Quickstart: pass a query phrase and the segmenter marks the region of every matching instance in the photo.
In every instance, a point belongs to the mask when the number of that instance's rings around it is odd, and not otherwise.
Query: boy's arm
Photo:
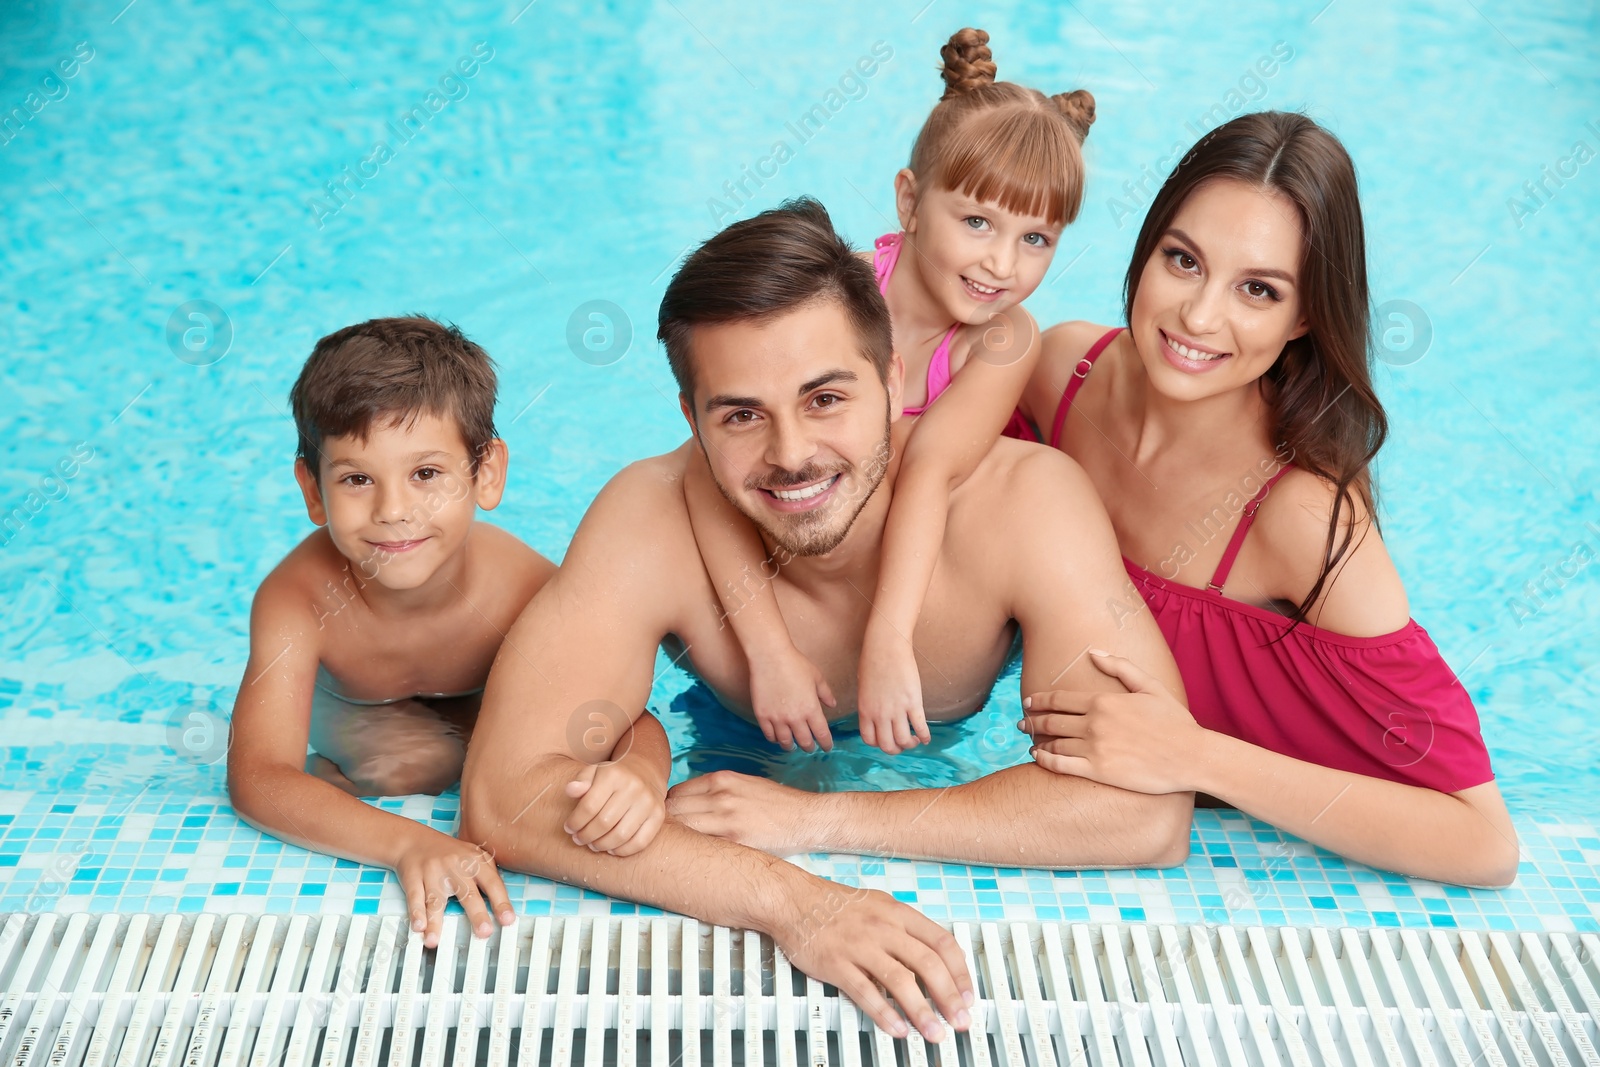
[[[885,529],[881,572],[865,642],[860,701],[865,736],[869,729],[867,718],[881,715],[897,726],[897,735],[865,738],[894,753],[911,741],[910,733],[902,733],[909,718],[921,742],[929,741],[910,645],[943,540],[951,493],[969,477],[1005,429],[1039,358],[1042,345],[1030,314],[1018,306],[986,327],[945,393],[921,415],[907,443]],[[894,679],[896,661],[903,666],[900,683]]]
[[[777,573],[776,564],[767,558],[765,547],[750,520],[727,501],[714,483],[703,454],[696,448],[685,466],[684,497],[699,553],[723,607],[724,619],[732,627],[750,667],[752,704],[766,739],[787,748],[795,740],[808,752],[815,743],[829,750],[833,745],[821,704],[834,702],[825,682],[794,645],[770,587]]]
[[[477,934],[485,937],[492,929],[480,886],[503,924],[513,918],[508,898],[491,857],[477,848],[398,815],[375,808],[304,771],[314,683],[320,657],[320,631],[313,605],[281,570],[268,577],[256,596],[251,615],[251,652],[232,717],[227,776],[231,803],[241,819],[267,834],[311,850],[395,870],[400,877],[414,930],[424,931],[429,946],[436,942],[445,903],[450,895],[458,896]],[[454,891],[442,888],[448,877]]]

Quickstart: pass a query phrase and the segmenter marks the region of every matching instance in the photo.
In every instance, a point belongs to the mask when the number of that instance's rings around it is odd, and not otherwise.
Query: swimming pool
[[[1584,270],[1600,202],[1600,139],[1600,18],[1582,4],[1383,5],[1346,0],[1293,12],[1194,4],[1172,20],[1119,5],[844,5],[750,16],[744,5],[413,4],[350,12],[304,3],[171,5],[117,1],[0,11],[0,108],[24,108],[0,136],[5,203],[4,430],[11,454],[0,513],[0,709],[6,737],[0,808],[0,911],[399,912],[394,876],[264,839],[230,813],[219,756],[244,661],[249,598],[265,572],[308,530],[292,478],[287,388],[316,338],[350,321],[417,310],[458,322],[500,362],[499,424],[513,454],[509,493],[493,519],[558,559],[593,493],[625,462],[675,447],[684,433],[653,325],[658,298],[677,259],[721,225],[802,192],[818,195],[858,246],[891,227],[891,180],[937,92],[937,46],[960,24],[989,29],[1002,76],[1053,91],[1087,85],[1098,97],[1086,206],[1031,307],[1040,320],[1117,320],[1119,281],[1143,210],[1179,145],[1241,108],[1305,108],[1344,139],[1359,167],[1385,345],[1378,380],[1394,429],[1380,466],[1386,535],[1421,620],[1472,692],[1525,853],[1517,885],[1500,893],[1442,887],[1351,866],[1233,813],[1199,812],[1190,862],[1177,871],[1048,873],[825,856],[802,861],[820,874],[889,890],[937,918],[1600,930],[1600,564],[1600,426],[1580,401],[1600,393],[1600,366],[1579,347],[1600,325]],[[754,740],[665,662],[651,701],[680,747],[676,775],[738,764],[817,788],[951,782],[1023,757],[1013,679],[933,753],[889,761],[848,740],[830,758],[740,754]],[[527,914],[648,914],[651,910],[513,874],[512,903]],[[455,796],[380,802],[441,828],[455,825]],[[872,76],[845,80],[862,57],[876,60]]]

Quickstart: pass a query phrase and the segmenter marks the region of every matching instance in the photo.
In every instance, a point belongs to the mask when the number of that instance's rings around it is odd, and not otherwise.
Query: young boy
[[[484,685],[507,631],[556,566],[500,528],[475,521],[476,510],[496,508],[504,490],[508,452],[492,426],[497,379],[487,354],[458,330],[420,316],[371,320],[319,340],[290,394],[299,440],[295,471],[309,517],[317,527],[264,580],[253,602],[250,657],[233,713],[228,769],[229,795],[238,816],[265,832],[304,847],[395,870],[406,896],[412,925],[434,947],[446,899],[458,897],[478,937],[491,933],[490,909],[506,924],[513,914],[492,856],[476,846],[360,802],[357,797],[440,792],[458,780]],[[573,826],[575,843],[586,845],[615,828],[616,817],[598,818],[601,807],[652,812],[626,851],[642,849],[659,825],[666,770],[658,762],[625,754],[617,763],[588,770],[567,788],[586,824]],[[535,649],[507,649],[532,658]]]

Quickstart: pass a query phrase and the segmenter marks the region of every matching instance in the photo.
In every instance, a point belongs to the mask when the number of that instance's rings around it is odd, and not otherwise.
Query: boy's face
[[[425,584],[463,547],[478,508],[493,509],[503,493],[507,454],[503,440],[491,441],[473,477],[469,452],[454,419],[420,412],[409,420],[389,418],[374,422],[365,440],[353,435],[323,439],[320,458],[320,485],[303,460],[296,463],[296,473],[311,521],[326,526],[335,545],[362,577],[394,590],[415,589]]]

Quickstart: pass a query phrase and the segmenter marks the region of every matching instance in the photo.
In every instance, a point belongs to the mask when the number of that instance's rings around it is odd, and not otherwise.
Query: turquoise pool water
[[[1111,4],[833,4],[759,14],[729,3],[392,5],[344,12],[310,4],[8,4],[0,14],[0,179],[3,201],[0,421],[10,456],[0,488],[0,715],[6,746],[0,809],[0,908],[389,908],[399,900],[391,877],[265,841],[227,809],[218,741],[246,655],[247,607],[260,577],[309,529],[292,478],[287,388],[316,338],[350,321],[417,310],[458,322],[500,362],[500,426],[514,457],[507,501],[490,518],[557,559],[595,491],[625,462],[675,447],[684,433],[653,325],[658,298],[677,259],[721,225],[802,192],[819,196],[859,246],[892,226],[891,180],[938,90],[938,46],[959,25],[989,29],[1002,76],[1054,92],[1085,85],[1098,96],[1086,206],[1030,307],[1041,321],[1117,319],[1119,283],[1140,217],[1177,146],[1242,108],[1304,108],[1344,139],[1358,165],[1386,343],[1378,380],[1394,429],[1380,466],[1386,536],[1423,622],[1476,699],[1497,771],[1527,848],[1519,886],[1503,895],[1441,889],[1344,865],[1247,820],[1203,812],[1188,867],[1158,875],[1047,875],[816,857],[815,869],[892,888],[939,916],[1000,907],[1062,917],[1555,924],[1593,929],[1600,911],[1600,597],[1600,426],[1589,411],[1600,377],[1586,342],[1600,330],[1588,267],[1600,197],[1600,17],[1590,5],[1316,3],[1293,11],[1198,3],[1171,17]],[[848,740],[831,758],[748,753],[755,736],[715,714],[705,693],[667,669],[652,696],[690,771],[735,764],[818,788],[956,782],[1024,757],[1013,682],[932,752],[890,761]],[[516,890],[529,909],[613,905],[524,878]],[[597,350],[568,340],[598,300],[616,306]],[[449,797],[389,805],[449,827],[456,803]]]

